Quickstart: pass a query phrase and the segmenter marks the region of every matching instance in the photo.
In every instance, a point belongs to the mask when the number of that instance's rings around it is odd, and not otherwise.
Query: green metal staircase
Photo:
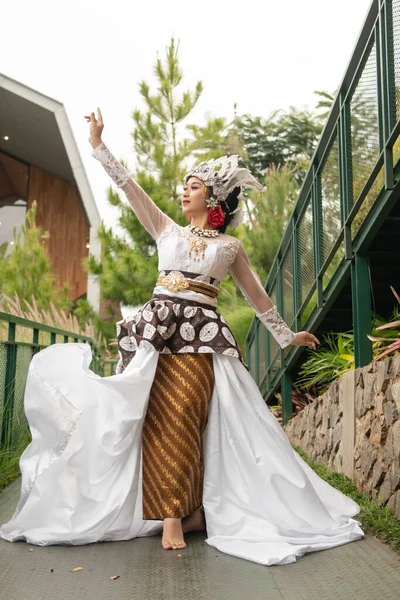
[[[389,286],[400,287],[400,113],[400,0],[373,0],[367,17],[299,195],[273,264],[265,288],[280,312],[295,331],[308,330],[317,333],[354,329],[356,367],[365,366],[372,358],[372,347],[366,335],[371,332],[373,311],[384,316],[392,312],[394,301]],[[305,349],[292,347],[283,352],[258,319],[254,319],[246,340],[246,358],[252,372],[267,402],[280,388],[283,401],[283,421],[287,421],[292,415],[291,390]]]

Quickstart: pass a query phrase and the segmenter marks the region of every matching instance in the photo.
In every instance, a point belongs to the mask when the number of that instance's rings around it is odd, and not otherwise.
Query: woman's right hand
[[[103,118],[100,109],[101,108],[97,108],[97,118],[95,117],[95,113],[91,111],[90,115],[86,115],[85,118],[90,125],[89,140],[90,143],[94,149],[102,143],[101,135],[104,128]]]

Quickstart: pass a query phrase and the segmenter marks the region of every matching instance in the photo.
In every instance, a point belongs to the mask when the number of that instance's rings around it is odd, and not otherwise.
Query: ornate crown
[[[263,187],[254,177],[247,168],[242,168],[238,167],[238,162],[239,158],[236,154],[231,156],[224,156],[218,159],[213,159],[203,162],[198,165],[193,167],[186,175],[186,181],[191,177],[196,177],[203,181],[205,185],[212,187],[213,195],[219,202],[225,200],[228,196],[236,187],[245,188],[247,187],[261,191]]]

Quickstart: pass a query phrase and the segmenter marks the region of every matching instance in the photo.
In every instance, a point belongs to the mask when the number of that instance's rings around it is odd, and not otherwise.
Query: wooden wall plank
[[[75,299],[87,292],[87,275],[82,266],[82,260],[88,256],[89,250],[85,247],[89,236],[89,224],[76,187],[52,176],[38,168],[31,167],[30,172],[28,209],[36,199],[37,205],[37,214],[36,223],[46,231],[50,232],[50,239],[46,242],[53,267],[54,273],[60,286],[66,283],[70,286],[70,297]]]

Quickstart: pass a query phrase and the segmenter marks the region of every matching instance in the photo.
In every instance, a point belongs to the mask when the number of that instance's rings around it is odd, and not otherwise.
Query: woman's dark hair
[[[225,215],[225,219],[224,224],[216,228],[220,233],[224,233],[235,215],[231,215],[229,214],[237,208],[239,203],[238,197],[240,193],[240,187],[237,187],[230,193],[226,199],[220,202],[222,210]],[[209,188],[210,196],[212,196],[212,190],[213,189]]]

